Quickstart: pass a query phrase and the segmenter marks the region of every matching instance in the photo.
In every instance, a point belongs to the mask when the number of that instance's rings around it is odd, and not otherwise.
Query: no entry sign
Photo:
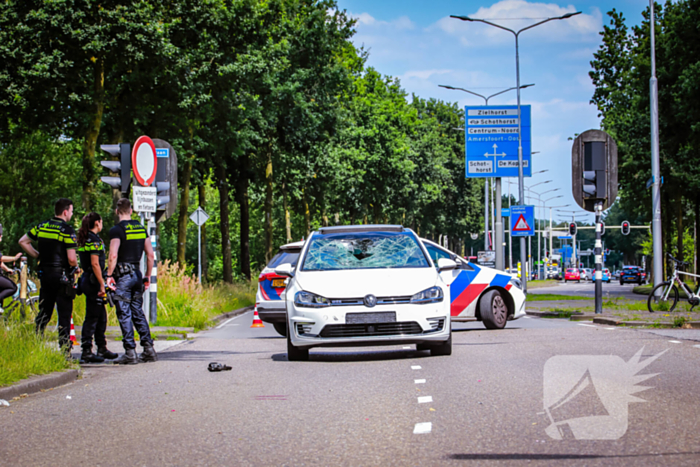
[[[138,183],[142,186],[150,186],[156,178],[157,168],[157,158],[156,149],[154,144],[150,137],[146,136],[140,136],[137,140],[132,151],[132,164],[134,175]]]

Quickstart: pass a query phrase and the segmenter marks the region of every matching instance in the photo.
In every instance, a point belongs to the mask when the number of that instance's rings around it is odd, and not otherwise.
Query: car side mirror
[[[285,263],[275,268],[275,274],[285,277],[293,277],[294,275],[294,267],[293,265],[289,263]]]
[[[452,270],[457,268],[457,264],[454,260],[444,258],[440,258],[437,262],[438,270],[439,272],[447,270]]]

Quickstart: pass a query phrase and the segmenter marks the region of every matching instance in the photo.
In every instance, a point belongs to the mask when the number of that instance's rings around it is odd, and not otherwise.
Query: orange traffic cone
[[[251,328],[264,328],[264,325],[262,321],[259,317],[257,309],[257,304],[254,309],[254,318],[252,323]]]
[[[71,315],[70,330],[70,339],[72,346],[77,346],[78,344],[75,333],[74,324],[72,316]]]

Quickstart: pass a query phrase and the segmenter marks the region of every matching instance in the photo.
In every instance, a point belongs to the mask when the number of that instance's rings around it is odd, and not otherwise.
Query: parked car
[[[584,269],[580,269],[581,273],[581,280],[585,280],[592,281],[593,279],[593,270],[589,268],[582,268]]]
[[[457,269],[440,272],[442,279],[450,287],[450,300],[452,321],[456,322],[481,320],[487,329],[499,329],[505,327],[506,321],[517,319],[525,315],[525,295],[522,290],[521,281],[517,278],[517,274],[510,274],[462,260],[453,252],[427,239],[421,239],[435,265],[441,259],[451,259],[457,263]],[[481,309],[488,304],[485,299],[492,290],[502,299],[492,298],[497,303],[502,302],[506,307],[498,309],[496,313],[490,313]]]
[[[644,282],[645,278],[643,275],[643,271],[637,266],[624,266],[621,272],[619,279],[620,285],[627,283],[636,283],[640,285]]]
[[[608,283],[612,282],[611,281],[611,275],[609,269],[605,268],[602,271],[602,281]]]
[[[283,264],[289,264],[295,267],[304,243],[305,242],[301,241],[283,245],[279,248],[278,252],[265,267],[259,276],[255,303],[260,319],[264,322],[272,324],[276,331],[283,336],[286,336],[286,324],[285,293],[287,277],[281,276],[275,273],[274,269]]]
[[[567,268],[565,272],[565,274],[564,279],[565,283],[569,281],[575,281],[580,282],[581,278],[581,275],[578,268]]]
[[[310,235],[303,246],[297,264],[285,263],[275,268],[276,275],[289,278],[285,292],[287,316],[287,356],[290,361],[308,360],[310,348],[322,346],[361,346],[417,344],[417,350],[430,350],[432,355],[450,355],[452,351],[450,292],[440,273],[456,269],[458,265],[453,259],[440,258],[435,265],[422,242],[412,230],[396,225],[358,225],[324,227]],[[491,289],[482,300],[482,313],[501,312],[507,305],[498,291]]]

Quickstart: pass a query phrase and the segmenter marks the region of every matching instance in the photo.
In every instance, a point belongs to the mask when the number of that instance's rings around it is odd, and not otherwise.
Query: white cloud
[[[452,70],[446,69],[432,69],[430,70],[422,70],[408,71],[399,77],[402,81],[413,78],[417,78],[422,80],[426,80],[435,75],[442,75],[447,74],[452,72]]]
[[[472,14],[466,15],[472,18],[485,19],[510,29],[517,30],[547,18],[560,16],[577,11],[573,5],[562,7],[553,3],[543,3],[529,2],[525,0],[503,0],[488,7],[482,7]],[[550,22],[523,33],[525,35],[554,42],[569,39],[579,39],[583,37],[595,37],[602,28],[602,13],[596,8],[592,8],[590,14],[583,13],[567,19]],[[497,44],[513,41],[513,36],[507,32],[486,24],[461,21],[455,18],[445,17],[428,27],[429,31],[440,30],[449,35],[457,38],[463,46],[482,45],[486,43]]]
[[[384,29],[388,27],[397,30],[414,30],[415,25],[408,16],[403,16],[391,21],[378,20],[368,13],[364,12],[359,14],[354,14],[349,11],[348,15],[353,18],[357,19],[357,26],[358,30],[366,28],[380,28]]]

